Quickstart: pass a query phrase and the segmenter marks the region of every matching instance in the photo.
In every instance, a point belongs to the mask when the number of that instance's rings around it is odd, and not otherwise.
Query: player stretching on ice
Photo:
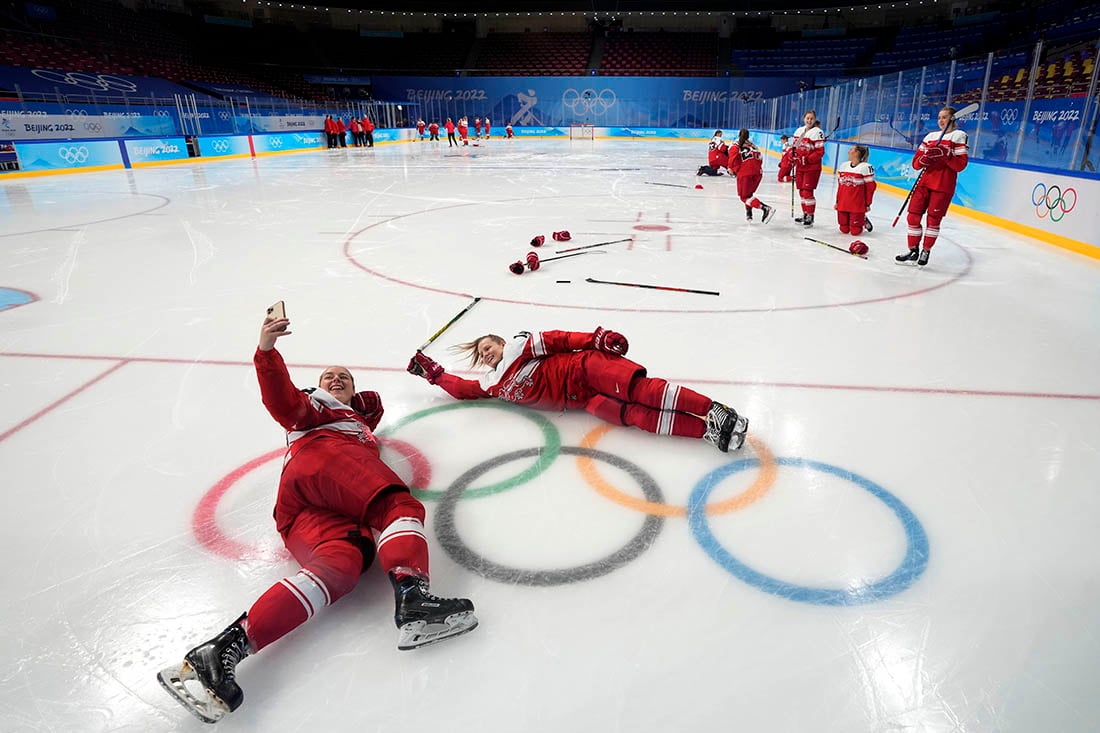
[[[921,268],[928,263],[930,251],[939,235],[941,221],[946,214],[955,191],[958,175],[968,164],[968,135],[957,127],[955,116],[957,109],[948,106],[940,110],[937,121],[940,132],[930,132],[924,139],[914,155],[912,163],[914,169],[923,172],[914,188],[908,205],[907,222],[908,226],[907,235],[908,252],[894,258],[899,262],[915,261]],[[926,213],[926,226],[922,231],[921,222]]]
[[[353,379],[345,367],[331,366],[322,373],[316,390],[297,390],[275,345],[276,339],[289,334],[287,318],[268,319],[264,321],[254,359],[264,404],[274,419],[287,430],[288,449],[281,475],[275,509],[275,523],[288,550],[301,565],[301,571],[271,586],[245,613],[217,636],[186,653],[182,666],[168,668],[157,675],[161,683],[185,708],[209,724],[241,706],[244,694],[235,680],[237,663],[280,638],[353,589],[375,555],[394,586],[399,650],[411,649],[467,632],[478,626],[470,600],[438,598],[428,592],[428,549],[423,526],[425,510],[399,477],[381,459],[373,432],[384,412],[377,392],[355,392]]]
[[[437,385],[457,399],[495,398],[549,411],[580,408],[608,422],[618,425],[637,427],[655,434],[700,438],[724,452],[743,446],[749,421],[730,408],[696,392],[647,375],[645,367],[625,358],[629,343],[623,335],[599,327],[593,332],[546,331],[535,334],[522,332],[508,341],[492,333],[454,348],[469,355],[472,366],[487,365],[491,370],[476,381],[447,374],[440,365],[419,350],[409,362],[408,371]]]

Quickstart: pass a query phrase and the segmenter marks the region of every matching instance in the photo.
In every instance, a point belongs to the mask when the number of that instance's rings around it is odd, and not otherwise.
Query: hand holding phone
[[[285,302],[281,300],[267,308],[266,315],[261,329],[258,347],[262,351],[268,351],[273,348],[277,339],[291,333],[287,328],[289,324],[287,320]]]
[[[273,320],[286,318],[285,302],[281,300],[267,308],[267,318]]]

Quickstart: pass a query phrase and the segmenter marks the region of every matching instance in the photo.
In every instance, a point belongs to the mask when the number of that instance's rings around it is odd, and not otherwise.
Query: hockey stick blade
[[[807,240],[836,250],[842,252],[851,256],[858,257],[865,260],[868,259],[865,255],[858,254],[826,242],[809,237],[803,237]]]
[[[719,296],[721,292],[713,291],[663,286],[627,282],[605,281],[592,278],[586,278],[586,282],[599,284],[603,284],[632,287],[678,292]]]

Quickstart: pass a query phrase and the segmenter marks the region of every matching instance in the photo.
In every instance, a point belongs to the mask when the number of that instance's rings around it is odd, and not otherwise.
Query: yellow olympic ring
[[[774,485],[777,474],[777,464],[773,454],[762,441],[750,435],[747,440],[758,456],[760,463],[759,475],[749,488],[727,500],[706,505],[706,515],[715,516],[743,509],[764,496]],[[653,502],[628,495],[615,488],[601,477],[597,471],[593,460],[587,456],[577,456],[578,471],[599,494],[625,507],[656,516],[669,517],[687,517],[687,507]],[[594,448],[601,438],[612,429],[612,425],[601,425],[584,436],[581,443],[582,448]]]

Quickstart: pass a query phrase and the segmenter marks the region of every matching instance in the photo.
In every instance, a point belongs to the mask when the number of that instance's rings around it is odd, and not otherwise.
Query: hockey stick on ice
[[[941,132],[936,142],[936,146],[941,142],[952,122],[955,122],[958,118],[972,113],[978,110],[980,104],[976,103],[971,103],[954,114],[949,122]],[[914,182],[899,211],[892,223],[892,228],[896,226],[902,214],[905,210],[916,188],[928,168],[922,168]]]
[[[820,244],[850,255],[864,259],[868,259],[865,255],[861,255],[823,241],[809,237],[804,237],[806,240]]]
[[[554,254],[559,254],[597,247],[618,243],[627,242],[631,241],[632,238],[623,239],[617,240],[570,248],[561,250],[556,250]]]
[[[426,348],[443,333],[448,329],[464,315],[472,309],[482,299],[479,297],[475,297],[472,302],[456,315],[446,324],[425,341],[422,345],[418,347],[417,351],[422,351]]]
[[[674,184],[655,182],[645,181],[644,183],[648,185],[653,185],[670,187],[691,188],[690,186],[679,184]]]
[[[625,282],[605,281],[592,278],[586,278],[586,282],[592,283],[634,287],[679,292],[702,294],[718,296],[721,293],[714,291],[701,290],[653,285]]]

